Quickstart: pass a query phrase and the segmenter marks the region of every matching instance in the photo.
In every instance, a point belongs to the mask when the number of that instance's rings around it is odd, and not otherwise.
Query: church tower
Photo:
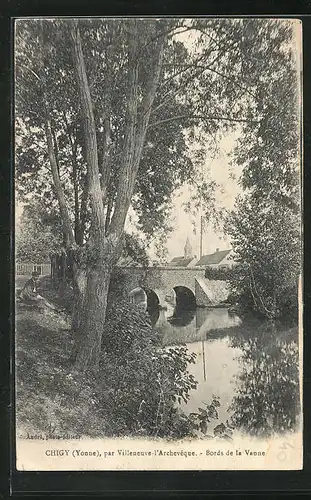
[[[185,243],[184,252],[184,259],[193,258],[193,253],[191,244],[189,238],[189,236],[187,236],[186,245]]]

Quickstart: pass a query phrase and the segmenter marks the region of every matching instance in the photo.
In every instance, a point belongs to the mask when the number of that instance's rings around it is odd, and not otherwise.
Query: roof
[[[182,256],[178,257],[174,257],[171,262],[171,263],[176,262],[182,259],[184,259],[184,257]]]
[[[194,265],[199,266],[206,266],[214,264],[219,264],[231,251],[231,249],[227,250],[217,251],[212,254],[205,255],[201,257],[201,259]]]
[[[193,259],[193,257],[187,258],[186,258],[182,256],[181,257],[177,257],[173,258],[170,264],[174,266],[178,266],[187,267]]]

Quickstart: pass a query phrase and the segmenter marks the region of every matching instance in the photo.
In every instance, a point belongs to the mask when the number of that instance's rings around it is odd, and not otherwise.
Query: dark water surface
[[[215,425],[231,418],[236,428],[253,435],[264,436],[296,430],[300,416],[299,393],[299,375],[298,336],[297,329],[281,329],[277,331],[268,326],[257,321],[243,323],[237,316],[230,314],[226,308],[206,309],[202,308],[186,311],[178,311],[172,307],[167,310],[159,310],[159,316],[154,327],[162,333],[164,344],[168,346],[186,344],[189,351],[196,354],[196,363],[188,367],[198,382],[198,388],[190,392],[190,399],[182,408],[186,413],[195,412],[206,403],[210,403],[213,395],[220,397],[219,415]]]

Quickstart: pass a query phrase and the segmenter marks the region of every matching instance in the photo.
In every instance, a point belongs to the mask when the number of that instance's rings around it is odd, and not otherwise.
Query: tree
[[[232,240],[240,272],[235,274],[231,281],[233,291],[238,297],[244,308],[257,312],[270,319],[297,317],[298,299],[298,281],[301,263],[300,232],[300,195],[299,168],[300,158],[299,73],[299,56],[286,39],[286,31],[280,36],[273,36],[271,50],[275,52],[277,44],[281,44],[275,64],[269,69],[269,79],[262,74],[257,87],[258,98],[257,109],[261,116],[260,122],[252,127],[245,123],[242,134],[235,149],[232,162],[243,166],[243,172],[240,180],[244,193],[237,201],[235,209],[227,221],[227,231]],[[254,75],[258,64],[265,64],[268,68],[273,62],[269,60],[262,61],[260,57],[252,60],[251,68]],[[254,21],[250,21],[250,45],[255,31]],[[275,27],[270,26],[271,34]]]
[[[275,201],[267,203],[267,199],[259,199],[249,194],[238,201],[236,211],[231,214],[230,223],[230,233],[238,266],[230,280],[233,293],[244,310],[258,313],[264,317],[272,320],[279,319],[297,319],[298,301],[298,280],[300,269],[300,243],[299,220],[298,214],[292,212],[282,204]]]
[[[17,21],[17,55],[16,64],[18,136],[20,147],[17,152],[17,168],[20,179],[28,180],[25,190],[42,189],[49,173],[51,191],[59,206],[67,251],[73,254],[77,310],[83,310],[76,338],[76,367],[80,372],[98,366],[111,272],[122,250],[125,221],[131,204],[138,216],[138,223],[149,236],[164,223],[171,195],[177,186],[196,178],[191,157],[191,146],[197,144],[207,147],[218,135],[239,124],[248,123],[250,128],[261,119],[257,112],[259,95],[255,93],[259,76],[269,77],[275,61],[281,54],[283,41],[290,41],[291,29],[279,22],[263,20],[252,26],[252,47],[247,43],[251,26],[247,20],[203,19],[188,20],[180,19],[117,20],[98,19],[94,20],[49,20]],[[84,291],[79,285],[82,262],[87,271],[87,285]],[[254,69],[251,63],[256,48],[260,59]],[[193,44],[185,43],[184,33],[193,33]],[[276,46],[272,55],[269,47],[272,42]],[[37,145],[30,144],[35,137]]]
[[[60,250],[62,242],[61,221],[58,213],[47,213],[44,204],[40,203],[33,203],[26,206],[21,217],[19,230],[15,233],[16,257],[19,261],[24,262],[40,263],[50,261],[50,254]]]

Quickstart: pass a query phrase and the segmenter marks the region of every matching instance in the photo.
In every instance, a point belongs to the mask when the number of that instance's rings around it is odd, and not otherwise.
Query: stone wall
[[[196,302],[198,306],[217,306],[226,301],[228,297],[229,291],[229,286],[226,281],[218,280],[209,280],[206,278],[196,278],[195,290]]]
[[[208,286],[211,291],[213,295],[213,300],[216,305],[227,301],[229,293],[229,284],[227,281],[217,280],[209,280],[208,282]]]
[[[196,302],[197,306],[201,307],[205,307],[213,305],[212,304],[212,298],[207,290],[205,286],[202,286],[202,281],[205,279],[201,278],[203,279],[196,279],[195,284],[195,294]]]
[[[167,296],[172,296],[174,288],[178,286],[183,286],[191,290],[195,296],[195,283],[196,277],[204,278],[205,270],[204,268],[187,268],[165,267],[152,267],[147,270],[140,268],[129,268],[123,268],[122,271],[126,276],[126,292],[129,293],[135,288],[139,286],[144,288],[153,290],[158,296],[160,304],[164,305],[166,295]]]

